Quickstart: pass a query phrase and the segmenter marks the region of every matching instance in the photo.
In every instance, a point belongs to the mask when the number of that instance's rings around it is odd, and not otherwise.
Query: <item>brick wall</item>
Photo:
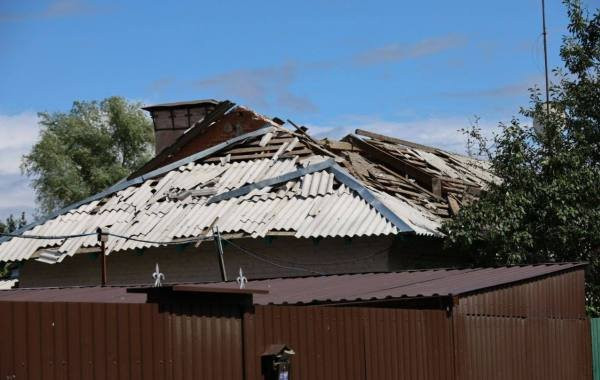
[[[168,155],[164,153],[158,155],[130,176],[129,178],[135,177],[196,153],[243,134],[251,132],[261,128],[268,124],[272,124],[272,122],[264,117],[244,107],[238,106],[227,114],[208,127],[203,130],[195,137],[172,154]]]
[[[457,262],[456,258],[442,254],[439,249],[441,240],[416,237],[374,237],[349,239],[333,238],[318,240],[287,237],[278,237],[270,239],[237,239],[234,243],[287,267],[301,267],[328,274],[398,270],[428,266],[454,266]],[[151,275],[157,262],[166,277],[166,282],[190,282],[221,281],[215,244],[211,241],[206,241],[197,248],[192,245],[114,253],[107,257],[109,284],[144,284],[152,282]],[[30,261],[24,264],[20,272],[20,287],[95,285],[99,284],[99,256],[93,253],[82,253],[66,259],[62,263],[51,265]],[[254,258],[225,243],[224,256],[229,279],[236,279],[240,266],[248,279],[312,275],[304,271],[277,267]],[[419,265],[419,259],[428,264]]]
[[[301,266],[321,272],[334,273],[372,271],[381,271],[388,269],[388,257],[387,250],[391,245],[393,238],[389,237],[346,240],[342,239],[325,239],[318,241],[311,239],[298,239],[287,237],[279,237],[271,239],[237,239],[235,243],[249,250],[260,254],[286,266]],[[137,251],[115,253],[108,256],[108,280],[110,284],[127,284],[150,283],[155,263],[159,263],[161,271],[165,274],[167,282],[185,282],[220,281],[220,276],[215,245],[212,241],[206,241],[196,248],[192,245],[163,248],[156,248]],[[99,258],[97,254],[83,253],[66,259],[61,263],[52,265],[31,261],[24,264],[20,272],[20,287],[94,285],[99,283]],[[224,256],[229,278],[236,279],[240,266],[248,278],[259,278],[306,275],[311,273],[277,267],[260,261],[225,243]],[[366,260],[354,261],[352,259],[361,258],[383,249],[382,253]]]
[[[252,111],[242,107],[236,107],[235,109],[220,119],[212,125],[190,142],[184,146],[172,157],[172,161],[177,160],[206,149],[240,135],[254,131],[265,126],[270,121]]]

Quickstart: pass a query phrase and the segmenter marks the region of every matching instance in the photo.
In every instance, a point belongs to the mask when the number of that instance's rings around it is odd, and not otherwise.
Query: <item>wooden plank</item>
[[[291,137],[287,139],[283,139],[282,143],[278,144],[272,144],[265,146],[252,147],[252,146],[248,147],[244,147],[234,148],[230,150],[224,151],[223,154],[228,153],[235,155],[241,153],[263,152],[268,151],[275,151],[279,149],[283,144],[293,140]]]
[[[436,184],[435,177],[428,173],[402,160],[397,158],[392,155],[369,143],[354,136],[349,136],[353,141],[362,148],[365,153],[374,159],[390,166],[399,173],[408,175],[416,180],[420,184],[435,195],[439,197],[441,194],[441,188]],[[439,195],[434,193],[439,190]]]
[[[435,148],[423,145],[392,137],[360,129],[356,129],[355,132],[358,135],[369,137],[378,140],[395,144],[399,144],[410,147],[422,150],[433,153],[439,150]]]
[[[273,157],[273,153],[266,153],[262,154],[232,156],[231,161],[247,160],[251,160],[263,158],[269,158]],[[313,154],[313,151],[309,149],[300,149],[285,153],[280,156],[280,158],[290,158],[299,155],[304,155]],[[220,161],[220,157],[212,157],[203,161],[205,162],[215,162]]]
[[[327,141],[323,144],[331,150],[339,150],[355,152],[360,152],[361,150],[353,144],[348,142],[343,141],[329,140],[325,140]]]
[[[458,215],[459,209],[460,211],[460,206],[458,202],[453,196],[449,195],[448,197],[448,201],[450,208],[451,211],[453,215]]]

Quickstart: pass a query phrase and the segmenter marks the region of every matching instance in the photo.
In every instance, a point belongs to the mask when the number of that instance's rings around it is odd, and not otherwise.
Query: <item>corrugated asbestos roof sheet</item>
[[[6,280],[6,279],[4,280],[0,280],[0,290],[12,289],[17,283],[18,281],[18,279],[10,279]]]
[[[218,202],[208,203],[212,195],[224,193],[266,179],[292,172],[304,165],[296,158],[273,161],[269,159],[221,164],[202,164],[190,163],[168,173],[160,178],[147,180],[139,186],[131,186],[103,199],[90,202],[35,227],[26,233],[32,235],[69,235],[93,232],[99,226],[107,232],[159,242],[210,235],[210,227],[216,219],[221,234],[240,233],[253,237],[265,237],[270,231],[287,232],[294,237],[342,237],[395,234],[399,230],[365,199],[342,183],[336,181],[330,172],[322,170],[271,186],[253,190],[246,194]],[[45,261],[49,257],[58,262],[84,248],[95,247],[97,243],[96,235],[62,240],[37,240],[14,238],[0,245],[0,260],[23,260],[41,254]],[[107,253],[160,245],[110,237],[106,245]]]
[[[454,296],[487,290],[520,282],[531,281],[543,276],[553,275],[566,271],[585,268],[585,263],[561,263],[489,268],[443,269],[382,273],[335,275],[315,277],[285,278],[262,280],[250,280],[246,285],[247,290],[268,290],[266,294],[254,293],[254,304],[262,305],[275,304],[303,304],[353,302],[421,297]],[[127,287],[74,287],[68,288],[15,289],[0,292],[0,301],[91,302],[143,303],[147,299],[143,293],[126,293]],[[238,284],[234,282],[190,285],[185,286],[186,291],[209,289],[225,289],[238,290]]]

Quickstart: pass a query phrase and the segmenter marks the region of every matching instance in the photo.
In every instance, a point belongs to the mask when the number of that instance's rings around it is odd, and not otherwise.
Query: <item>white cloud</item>
[[[407,44],[395,43],[365,51],[355,56],[354,61],[359,64],[365,65],[378,64],[389,62],[393,62],[419,58],[436,54],[448,50],[464,46],[467,42],[466,37],[457,35],[447,35],[438,37],[424,39],[411,44]]]
[[[276,106],[299,112],[315,112],[319,109],[309,98],[296,94],[293,90],[293,85],[298,76],[298,65],[292,61],[282,65],[256,69],[238,69],[196,81],[195,85],[200,88],[209,88],[226,97],[234,97],[239,98],[253,106],[264,108]]]
[[[89,14],[95,14],[99,12],[106,11],[107,7],[99,7],[87,1],[81,0],[56,0],[49,3],[45,8],[41,8],[33,11],[20,13],[12,13],[4,12],[0,13],[0,22],[7,21],[20,21],[29,20],[48,19]]]
[[[307,125],[310,134],[319,138],[327,137],[340,138],[347,134],[353,133],[357,129],[362,129],[421,144],[440,148],[449,151],[464,154],[466,150],[466,137],[458,130],[471,126],[475,118],[461,117],[434,117],[410,121],[390,121],[368,116],[346,116],[343,121],[334,123],[330,125]],[[497,126],[498,122],[489,122],[480,120],[479,125],[486,136],[491,136],[493,131]]]
[[[21,157],[28,152],[38,136],[39,131],[37,114],[29,112],[12,115],[0,115],[0,208],[33,208],[35,197],[33,191],[29,185],[29,180],[25,177],[21,175],[20,169]]]
[[[27,153],[39,135],[38,118],[36,114],[28,112],[24,112],[16,115],[0,115],[0,174],[9,174],[20,173],[19,167],[22,155]]]

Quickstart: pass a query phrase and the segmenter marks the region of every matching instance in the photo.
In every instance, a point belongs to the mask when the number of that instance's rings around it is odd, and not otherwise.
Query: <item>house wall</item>
[[[236,239],[234,243],[284,267],[300,267],[319,272],[332,273],[381,271],[389,269],[388,251],[393,241],[391,237],[367,238],[347,240],[342,238],[317,240],[286,237],[276,237],[269,239]],[[197,248],[192,245],[155,248],[139,251],[114,253],[107,256],[108,284],[145,284],[153,282],[151,275],[157,262],[166,277],[165,282],[196,282],[221,280],[215,243],[211,241],[205,241]],[[97,253],[84,253],[67,258],[63,262],[51,265],[33,261],[26,262],[20,270],[20,287],[98,285],[100,276],[100,261]],[[255,258],[224,242],[224,257],[229,279],[235,279],[241,266],[247,279],[258,278],[311,275],[311,272],[278,267]],[[369,257],[376,252],[380,253]]]
[[[200,133],[197,137],[185,145],[164,164],[178,160],[226,141],[243,134],[251,132],[266,126],[269,121],[255,113],[242,107],[237,107]]]
[[[448,266],[457,265],[457,259],[440,253],[435,247],[441,245],[440,241],[415,237],[398,238],[391,236],[354,238],[300,239],[282,236],[263,239],[235,239],[234,243],[261,257],[281,265],[276,266],[251,256],[224,242],[224,256],[228,279],[233,280],[237,277],[240,266],[248,279],[312,275],[317,273],[294,269],[300,267],[316,272],[331,274],[342,273],[388,271],[416,268],[419,256],[430,266]],[[123,252],[110,254],[107,258],[108,283],[113,285],[124,284],[147,284],[153,281],[151,276],[157,262],[168,283],[215,281],[221,280],[215,243],[207,240],[197,248],[192,245],[155,248],[138,251]],[[98,285],[100,277],[100,261],[97,253],[82,253],[66,259],[61,263],[50,265],[31,260],[23,264],[20,270],[20,287],[65,286]]]
[[[184,108],[164,109],[153,111],[152,114],[154,124],[155,142],[155,153],[157,154],[173,143],[188,129],[196,122],[202,119],[215,108],[210,103],[202,105]]]

